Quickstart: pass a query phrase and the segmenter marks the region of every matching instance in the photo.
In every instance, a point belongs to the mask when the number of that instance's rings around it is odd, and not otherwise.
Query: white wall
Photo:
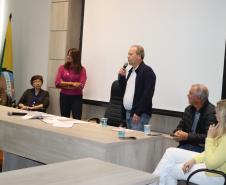
[[[105,101],[109,100],[111,82],[117,78],[117,72],[126,59],[128,47],[132,44],[136,43],[140,43],[144,45],[146,50],[146,55],[145,62],[149,62],[154,69],[157,75],[157,80],[156,91],[154,99],[154,107],[159,108],[177,110],[182,110],[187,103],[186,98],[187,91],[191,83],[195,83],[199,82],[207,84],[210,88],[210,93],[211,101],[215,102],[220,98],[221,91],[224,51],[226,18],[224,9],[226,4],[224,0],[188,0],[184,1],[178,0],[145,0],[144,3],[137,3],[137,0],[122,1],[116,0],[112,1],[98,0],[87,0],[85,7],[92,11],[85,11],[83,54],[84,64],[87,68],[88,80],[85,90],[85,98]],[[15,86],[17,101],[24,90],[30,87],[29,81],[31,76],[35,74],[42,74],[44,77],[44,88],[47,88],[47,68],[49,37],[50,4],[52,0],[0,0],[0,34],[3,33],[3,39],[9,12],[12,12],[13,16],[12,22]],[[162,68],[158,68],[161,61],[163,61]],[[142,7],[145,11],[137,13]],[[179,70],[173,72],[169,72],[174,68]],[[98,86],[104,83],[103,89]],[[193,69],[191,68],[190,62],[193,62]],[[148,38],[143,36],[148,32]],[[200,76],[200,75],[204,71],[206,75]],[[178,67],[178,61],[182,67]],[[126,13],[132,12],[131,16]],[[145,2],[149,5],[145,7]],[[91,17],[91,21],[86,20]],[[134,30],[138,31],[134,35]],[[99,28],[102,32],[98,33]],[[197,55],[201,52],[203,55]],[[144,19],[147,15],[148,19]],[[206,38],[210,38],[207,42]],[[96,10],[93,8],[100,8]]]
[[[5,1],[4,10],[4,17],[7,23],[9,13],[11,12],[13,17],[12,20],[13,44],[13,51],[14,73],[15,83],[16,99],[18,100],[22,94],[25,89],[30,88],[30,77],[36,74],[40,74],[44,76],[44,81],[43,88],[46,89],[47,87],[47,75],[49,43],[49,32],[50,14],[50,10],[51,0],[0,0],[1,1]]]
[[[139,44],[143,45],[146,53],[145,62],[153,68],[157,76],[156,87],[153,102],[154,109],[155,108],[179,111],[183,111],[185,106],[188,104],[186,96],[191,85],[195,83],[202,83],[208,85],[210,92],[210,100],[215,104],[221,97],[226,32],[226,0],[132,0],[85,0],[85,6],[84,25],[83,36],[82,63],[87,69],[88,78],[86,86],[84,90],[84,98],[94,100],[109,101],[111,84],[117,77],[117,73],[127,59],[127,54],[129,47],[133,44]]]
[[[6,2],[6,0],[0,0],[0,55],[1,57],[4,40],[4,37],[6,29],[7,18],[6,14],[9,14],[5,11],[8,9]]]

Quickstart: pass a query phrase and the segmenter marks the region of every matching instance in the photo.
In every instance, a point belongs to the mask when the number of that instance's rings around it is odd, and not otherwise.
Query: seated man
[[[168,148],[154,171],[153,174],[160,176],[160,180],[159,185],[178,185],[177,180],[187,180],[188,176],[196,170],[204,169],[206,168],[219,171],[219,173],[226,174],[226,152],[225,148],[226,144],[226,100],[222,100],[217,103],[216,111],[217,113],[217,118],[219,123],[215,126],[216,125],[210,125],[207,135],[205,146],[205,150],[203,153],[199,153],[185,150],[177,148]],[[224,183],[224,179],[223,177],[213,173],[205,173],[201,172],[196,174],[191,178],[191,182],[200,185],[219,185]]]
[[[174,131],[174,133],[173,138],[180,143],[178,147],[184,149],[193,151],[200,152],[204,151],[204,146],[205,140],[210,123],[211,124],[217,123],[216,118],[216,113],[214,105],[209,102],[208,99],[209,93],[207,87],[201,84],[194,84],[196,85],[192,85],[188,95],[188,100],[190,105],[186,108],[183,114],[182,119],[177,127]]]

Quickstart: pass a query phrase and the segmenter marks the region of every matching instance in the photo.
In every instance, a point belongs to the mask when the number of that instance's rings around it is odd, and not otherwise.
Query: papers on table
[[[75,122],[74,120],[64,119],[66,120],[60,120],[56,117],[46,117],[48,118],[43,118],[42,121],[49,124],[52,124],[52,126],[57,127],[71,128]]]
[[[42,117],[43,112],[42,114],[42,112],[38,112],[34,111],[35,112],[26,112],[28,113],[21,118],[24,119],[41,119]]]
[[[37,112],[33,111],[31,112],[27,112],[29,113],[21,118],[24,119],[40,119],[44,122],[48,124],[50,124],[55,127],[71,128],[74,124],[81,123],[86,123],[85,121],[77,120],[69,118],[57,116],[52,115],[40,112]]]

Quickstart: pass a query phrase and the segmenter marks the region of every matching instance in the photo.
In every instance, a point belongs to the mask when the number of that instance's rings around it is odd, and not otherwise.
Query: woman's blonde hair
[[[218,122],[219,126],[219,130],[217,138],[219,138],[225,133],[226,129],[226,99],[222,100],[218,102],[217,103],[216,111],[217,115]]]

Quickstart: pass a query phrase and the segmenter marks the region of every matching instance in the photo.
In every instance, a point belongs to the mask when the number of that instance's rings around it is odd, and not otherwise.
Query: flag
[[[7,27],[6,35],[4,43],[2,55],[1,59],[0,68],[1,83],[0,85],[3,90],[3,87],[8,98],[8,101],[10,100],[10,104],[9,101],[7,105],[15,103],[15,92],[14,87],[13,68],[13,63],[12,44],[12,34],[11,21],[12,15],[10,14]]]

